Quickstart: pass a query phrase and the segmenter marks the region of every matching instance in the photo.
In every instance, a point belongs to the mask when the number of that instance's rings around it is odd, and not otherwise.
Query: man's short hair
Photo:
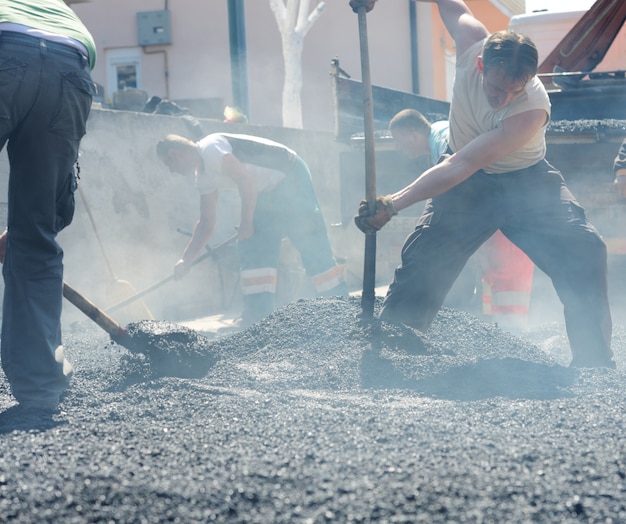
[[[195,143],[192,141],[182,136],[174,134],[167,134],[163,139],[158,142],[156,147],[157,155],[161,158],[166,158],[168,155],[168,151],[175,149],[183,150],[195,147]]]
[[[423,114],[416,110],[412,109],[404,109],[396,114],[390,121],[388,126],[389,130],[393,132],[394,129],[407,129],[423,133],[427,135],[430,135],[431,126],[430,122],[425,118]]]
[[[482,49],[482,59],[485,75],[488,70],[499,68],[504,70],[506,77],[513,81],[527,82],[537,73],[538,63],[538,52],[534,43],[528,36],[512,31],[497,31],[489,36]]]

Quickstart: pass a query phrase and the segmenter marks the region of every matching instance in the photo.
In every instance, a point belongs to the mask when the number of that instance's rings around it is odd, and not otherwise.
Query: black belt
[[[89,64],[88,58],[84,52],[73,46],[53,41],[40,37],[29,35],[25,33],[10,31],[0,31],[0,42],[11,42],[37,48],[44,48],[52,52],[63,54],[67,56],[77,57],[82,60],[87,64]]]

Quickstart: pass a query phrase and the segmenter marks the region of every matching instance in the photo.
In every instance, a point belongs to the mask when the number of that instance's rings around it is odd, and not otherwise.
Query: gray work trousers
[[[269,267],[278,269],[282,238],[288,238],[300,254],[304,268],[310,277],[320,274],[336,266],[325,224],[312,183],[310,171],[304,160],[298,157],[294,163],[293,168],[273,190],[259,193],[254,216],[254,234],[251,238],[238,242],[241,269],[246,270]],[[244,323],[248,324],[271,313],[274,308],[274,293],[244,294]],[[347,286],[343,283],[329,291],[327,296],[348,294]]]
[[[587,221],[584,211],[569,191],[560,172],[544,160],[532,167],[504,174],[488,174],[480,170],[462,183],[440,196],[428,201],[414,231],[405,241],[401,255],[401,264],[396,270],[381,312],[382,320],[403,322],[425,332],[430,326],[455,280],[472,254],[498,229],[529,256],[536,265],[549,276],[563,305],[567,332],[573,357],[572,364],[577,366],[613,365],[610,344],[612,325],[607,293],[607,253],[606,246],[595,228]]]
[[[89,76],[87,59],[71,47],[16,33],[0,32],[0,149],[8,142],[7,149],[10,167],[8,197],[8,234],[3,273],[5,286],[2,317],[1,348],[2,366],[15,397],[19,403],[53,407],[68,384],[67,365],[59,351],[61,347],[61,322],[63,267],[63,252],[56,240],[57,233],[71,222],[74,211],[74,193],[76,186],[75,164],[80,140],[84,134],[95,86]]]

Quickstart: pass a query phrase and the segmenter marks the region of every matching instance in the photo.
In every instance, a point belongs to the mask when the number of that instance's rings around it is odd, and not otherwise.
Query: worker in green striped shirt
[[[68,386],[73,369],[64,356],[61,335],[61,318],[63,275],[63,252],[56,240],[57,234],[72,221],[74,210],[74,194],[77,184],[75,168],[80,141],[85,133],[87,120],[96,86],[89,76],[97,55],[93,38],[73,11],[61,0],[5,0],[0,3],[0,149],[7,145],[10,164],[7,227],[0,237],[0,253],[5,287],[2,313],[1,352],[2,366],[14,397],[23,409],[56,410],[62,394]]]

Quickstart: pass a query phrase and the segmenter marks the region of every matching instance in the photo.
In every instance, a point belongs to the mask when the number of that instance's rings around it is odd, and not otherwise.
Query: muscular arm
[[[255,179],[246,167],[232,154],[226,154],[222,160],[222,172],[231,178],[237,185],[241,200],[241,218],[239,228],[239,238],[244,239],[249,238],[254,233],[253,220],[258,193],[257,191]]]
[[[440,16],[446,28],[455,42],[457,57],[461,54],[475,43],[482,40],[490,34],[485,27],[472,13],[465,3],[461,0],[412,0],[418,2],[425,2],[434,3],[438,5]]]
[[[179,261],[188,269],[190,265],[210,239],[213,233],[215,224],[218,192],[214,192],[200,196],[200,216],[195,225],[192,236],[183,253]]]
[[[5,229],[0,235],[0,263],[4,263],[4,261],[6,254],[6,248],[8,229]]]
[[[525,112],[511,117],[504,120],[502,129],[495,129],[479,136],[473,140],[466,146],[439,164],[426,171],[412,183],[391,196],[395,209],[399,211],[415,203],[441,194],[464,181],[477,171],[486,167],[507,155],[519,149],[530,140],[533,135],[544,125],[548,116],[545,111],[539,109]]]

